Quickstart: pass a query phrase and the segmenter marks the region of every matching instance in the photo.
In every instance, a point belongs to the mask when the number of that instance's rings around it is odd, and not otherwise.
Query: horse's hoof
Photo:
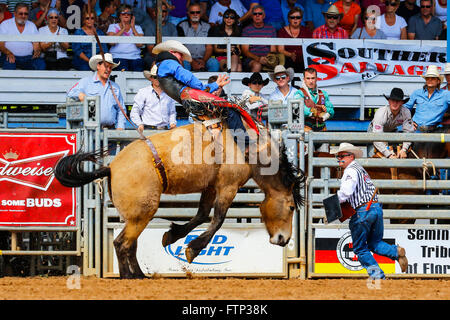
[[[187,247],[185,251],[186,258],[188,262],[188,263],[192,263],[195,258],[197,255],[197,254],[194,249],[193,249],[189,247]]]
[[[170,231],[166,231],[163,236],[162,239],[162,243],[163,247],[165,247],[173,243],[173,241]]]

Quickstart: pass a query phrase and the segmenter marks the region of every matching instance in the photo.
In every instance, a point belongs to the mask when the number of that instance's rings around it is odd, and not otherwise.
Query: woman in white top
[[[128,43],[116,43],[118,44],[113,44],[109,51],[117,62],[120,62],[121,69],[128,71],[143,71],[143,61],[141,58],[141,48],[142,44]],[[135,25],[135,17],[133,16],[131,6],[124,4],[118,8],[118,11],[120,23],[112,24],[108,27],[107,35],[114,36],[120,36],[141,37],[145,34],[139,25]]]
[[[45,61],[47,70],[69,70],[71,67],[71,62],[67,54],[67,50],[69,47],[69,43],[65,42],[58,42],[40,42],[40,47],[42,52],[41,56]],[[39,28],[39,33],[42,35],[68,35],[67,29],[60,27],[58,23],[60,16],[59,12],[56,8],[51,8],[47,14],[47,25]]]
[[[407,23],[403,17],[396,15],[396,10],[398,9],[400,2],[399,0],[389,0],[385,2],[386,4],[386,13],[380,16],[380,30],[386,35],[386,39],[401,40],[407,40]]]

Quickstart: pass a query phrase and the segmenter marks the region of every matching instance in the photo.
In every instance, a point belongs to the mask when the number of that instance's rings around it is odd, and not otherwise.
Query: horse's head
[[[289,242],[292,231],[292,223],[294,210],[299,210],[303,203],[303,197],[301,191],[305,178],[303,172],[292,164],[288,159],[286,155],[286,151],[283,145],[279,151],[279,167],[276,173],[272,175],[260,175],[257,182],[264,191],[266,196],[260,207],[261,214],[270,238],[270,243],[284,246]]]

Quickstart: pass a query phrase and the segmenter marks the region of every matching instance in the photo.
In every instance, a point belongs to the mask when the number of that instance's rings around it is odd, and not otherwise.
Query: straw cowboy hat
[[[354,154],[355,158],[361,158],[363,155],[363,153],[361,149],[349,143],[344,142],[340,144],[338,150],[332,151],[329,153],[333,154],[337,154],[341,152],[348,152]]]
[[[154,65],[153,66],[150,71],[146,70],[143,71],[144,76],[149,80],[151,79],[151,76],[156,76],[157,74],[157,68],[156,64]]]
[[[426,72],[424,75],[422,75],[423,78],[434,77],[439,78],[442,83],[444,79],[444,76],[442,75],[440,75],[438,68],[436,65],[429,65]]]
[[[338,9],[335,5],[331,5],[328,9],[327,11],[322,12],[322,14],[327,15],[327,14],[338,15],[342,16],[343,15]]]
[[[409,101],[409,97],[404,96],[403,90],[399,88],[393,88],[391,91],[390,95],[388,96],[384,94],[383,95],[387,100],[391,99],[392,100],[403,101],[403,103],[407,103],[405,102]]]
[[[450,63],[446,63],[444,71],[442,73],[443,75],[450,74]]]
[[[193,61],[190,53],[187,47],[184,46],[181,42],[174,40],[168,40],[163,42],[162,42],[155,46],[152,51],[153,54],[158,54],[161,52],[175,51],[181,53],[183,57],[183,59],[189,62]]]
[[[102,61],[103,61],[103,58],[101,54],[97,54],[99,55],[95,55],[90,58],[89,63],[90,68],[94,71],[97,71],[97,64]],[[121,63],[115,63],[113,60],[112,54],[108,53],[105,53],[104,55],[105,61],[113,65],[113,69],[117,67]]]
[[[275,81],[275,76],[276,74],[285,73],[289,76],[290,80],[293,80],[295,74],[293,68],[289,68],[287,69],[282,65],[277,65],[274,69],[273,73],[269,73],[269,76],[272,81]]]
[[[263,86],[266,86],[269,82],[270,80],[267,78],[264,80],[259,72],[255,72],[250,76],[252,77],[246,77],[242,79],[242,84],[246,86],[249,86],[249,84],[256,81],[258,82],[262,82]]]

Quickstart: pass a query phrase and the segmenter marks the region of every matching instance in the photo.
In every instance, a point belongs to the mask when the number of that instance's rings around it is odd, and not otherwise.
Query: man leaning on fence
[[[437,65],[430,65],[427,69],[426,73],[422,76],[426,82],[423,88],[414,91],[411,95],[409,101],[403,105],[412,111],[415,104],[416,106],[414,115],[412,119],[416,132],[433,132],[442,121],[445,114],[448,108],[450,97],[447,90],[444,90],[440,88],[444,78],[439,72]]]
[[[83,101],[86,96],[100,96],[100,121],[101,127],[111,129],[115,128],[121,131],[125,126],[125,117],[120,108],[125,108],[123,98],[119,86],[114,82],[109,80],[109,77],[113,69],[119,65],[119,64],[114,63],[111,53],[105,53],[103,61],[102,55],[95,55],[89,59],[89,64],[90,68],[95,71],[94,75],[83,78],[78,82],[68,91],[67,96],[68,97],[76,100]],[[122,110],[126,113],[125,109]]]
[[[399,261],[402,273],[407,271],[408,261],[406,257],[405,249],[397,245],[389,244],[383,241],[384,226],[383,223],[383,212],[382,207],[378,201],[377,191],[366,170],[354,159],[361,158],[363,153],[361,149],[349,143],[344,142],[339,145],[338,150],[331,152],[338,155],[336,155],[340,168],[344,170],[342,175],[340,188],[337,192],[340,203],[349,202],[351,206],[356,212],[350,219],[349,226],[351,234],[353,246],[353,251],[357,256],[358,260],[367,271],[369,275],[372,279],[385,279],[384,273],[373,256],[371,252]]]
[[[405,132],[411,133],[415,131],[413,124],[412,125],[411,112],[402,105],[410,99],[405,97],[402,89],[398,88],[393,88],[389,96],[383,95],[388,101],[388,106],[381,107],[376,111],[373,119],[368,128],[367,132],[397,132],[397,127],[402,126],[402,131]],[[373,145],[375,149],[374,152],[381,157],[392,158],[406,158],[408,150],[412,142],[403,142],[398,151],[390,147],[387,142],[374,142]]]

